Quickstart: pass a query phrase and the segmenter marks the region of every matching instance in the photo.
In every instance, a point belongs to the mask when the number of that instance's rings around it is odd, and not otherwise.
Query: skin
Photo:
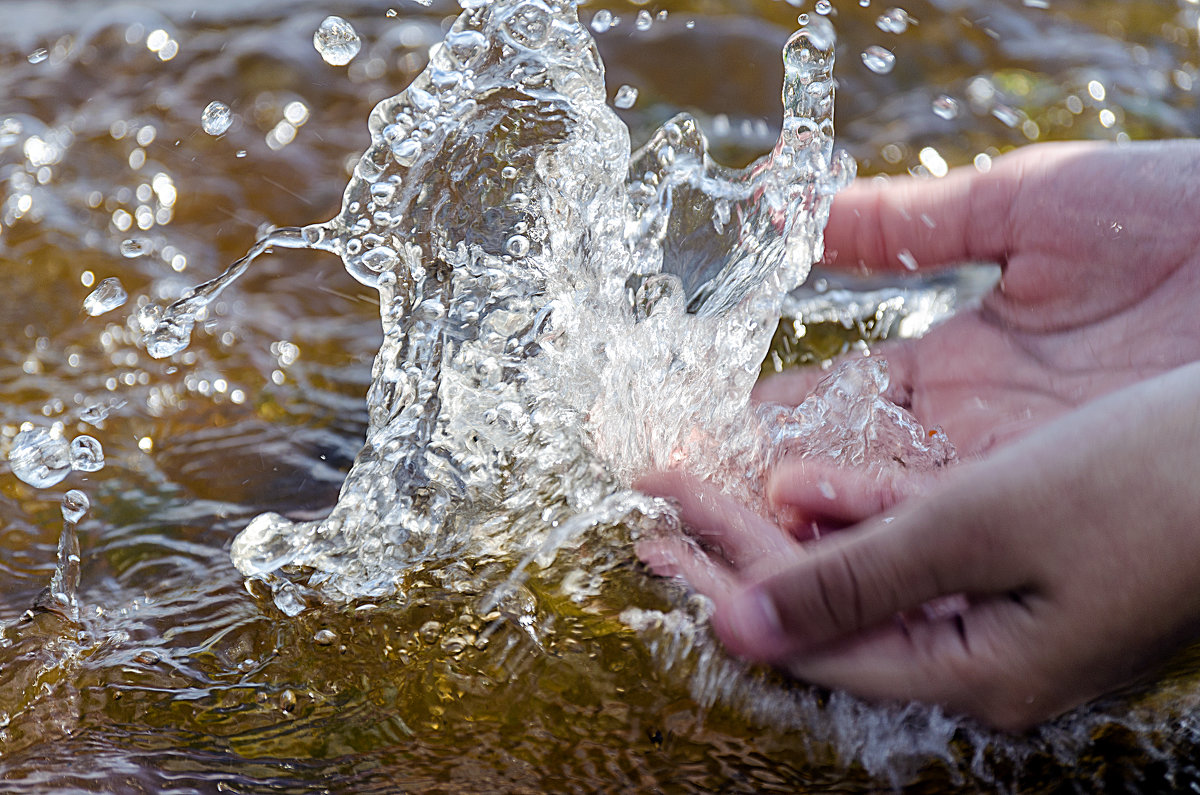
[[[654,473],[638,483],[645,492],[675,499],[699,548],[672,537],[643,543],[638,552],[656,573],[682,577],[715,601],[714,629],[732,653],[780,667],[799,678],[872,698],[930,701],[1004,729],[1020,730],[1124,685],[1147,672],[1200,632],[1200,489],[1192,477],[1200,444],[1200,352],[1200,227],[1193,220],[1200,186],[1200,144],[1176,142],[1121,147],[1090,144],[1038,145],[998,159],[989,173],[960,169],[941,180],[860,181],[836,200],[825,238],[832,267],[901,272],[900,251],[908,250],[924,270],[970,260],[995,260],[1004,268],[1001,284],[980,304],[916,339],[878,347],[892,369],[891,396],[928,425],[941,424],[964,462],[931,475],[912,475],[895,466],[852,470],[795,459],[769,473],[768,496],[792,520],[782,529],[680,473]],[[766,381],[757,392],[760,399],[797,404],[822,374],[801,372]],[[812,542],[806,533],[814,524],[843,529]]]

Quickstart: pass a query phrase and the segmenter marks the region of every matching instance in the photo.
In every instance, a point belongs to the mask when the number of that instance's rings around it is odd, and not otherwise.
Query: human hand
[[[999,158],[985,175],[968,166],[938,180],[860,181],[835,199],[825,236],[830,268],[905,273],[901,251],[927,271],[968,261],[998,261],[1003,267],[1002,283],[975,308],[962,312],[919,339],[882,343],[873,352],[889,361],[892,384],[887,395],[929,425],[941,425],[964,459],[984,452],[1098,396],[1200,358],[1200,327],[1189,321],[1200,312],[1200,228],[1193,217],[1200,204],[1200,142],[1180,141],[1121,146],[1083,143],[1034,145]],[[799,404],[824,373],[801,370],[767,379],[755,390],[758,400]]]
[[[877,699],[920,700],[944,705],[1005,729],[1025,728],[1132,681],[1200,631],[1200,494],[1193,478],[1200,433],[1200,364],[1192,364],[1113,392],[976,461],[952,468],[920,498],[895,502],[896,483],[867,474],[841,478],[836,494],[813,487],[830,465],[800,460],[769,483],[769,498],[813,505],[826,499],[829,512],[865,522],[805,545],[732,501],[674,473],[658,473],[640,480],[642,490],[679,500],[683,518],[704,553],[675,537],[642,542],[638,554],[660,575],[679,575],[715,602],[714,630],[733,654],[780,667],[800,679]],[[921,609],[939,598],[966,595],[960,613]],[[870,516],[891,504],[891,517]]]

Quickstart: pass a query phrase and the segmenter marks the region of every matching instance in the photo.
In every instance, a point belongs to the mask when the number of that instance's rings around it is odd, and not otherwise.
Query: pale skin
[[[798,678],[871,698],[928,701],[1005,729],[1020,730],[1132,682],[1200,632],[1200,354],[1200,143],[1175,142],[1124,147],[1087,144],[1039,145],[998,159],[987,175],[963,168],[940,180],[861,181],[836,200],[825,240],[832,267],[901,272],[900,251],[909,251],[923,270],[980,260],[1000,262],[1003,282],[978,307],[959,314],[922,338],[877,347],[892,369],[891,396],[928,425],[942,425],[963,463],[918,477],[895,467],[855,470],[799,459],[770,472],[767,497],[795,521],[781,529],[680,473],[652,473],[638,484],[648,492],[676,499],[702,554],[678,538],[644,543],[638,552],[656,573],[681,576],[715,601],[714,629],[732,653],[782,668]],[[800,403],[822,373],[798,372],[767,381],[757,390],[760,400]],[[932,600],[963,594],[968,600],[955,611],[922,610]],[[844,528],[812,541],[812,524]]]

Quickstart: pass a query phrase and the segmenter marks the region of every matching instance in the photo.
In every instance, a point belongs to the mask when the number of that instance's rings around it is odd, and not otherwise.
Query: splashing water
[[[460,588],[476,593],[541,646],[536,600],[519,582],[530,567],[546,568],[587,534],[600,550],[575,559],[561,586],[575,600],[602,587],[606,568],[631,559],[630,536],[672,526],[671,506],[629,490],[634,477],[649,470],[682,467],[762,510],[762,471],[783,456],[822,455],[853,463],[896,458],[914,466],[939,466],[954,455],[939,435],[929,440],[913,419],[881,397],[887,375],[879,362],[856,363],[836,373],[800,408],[752,407],[748,398],[789,290],[804,280],[818,253],[831,198],[853,175],[853,161],[833,153],[833,30],[820,16],[793,36],[785,48],[784,125],[774,150],[742,171],[712,163],[696,120],[683,114],[665,124],[631,155],[628,131],[606,103],[602,64],[571,3],[527,2],[471,4],[432,52],[429,66],[403,93],[379,103],[368,120],[373,141],[354,169],[339,215],[328,223],[277,231],[257,242],[246,257],[160,313],[142,311],[146,350],[158,358],[182,351],[199,312],[270,246],[314,248],[337,253],[354,279],[379,291],[384,341],[374,363],[366,440],[327,519],[296,523],[272,512],[258,517],[234,540],[232,559],[247,579],[268,584],[279,610],[294,616],[315,602],[403,596],[416,571],[460,578]],[[706,616],[691,603],[670,619],[694,634]],[[448,561],[494,574],[473,578]],[[651,626],[633,611],[625,617],[634,628]]]

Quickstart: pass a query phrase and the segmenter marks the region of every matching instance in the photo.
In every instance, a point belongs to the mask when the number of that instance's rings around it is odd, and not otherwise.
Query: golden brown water
[[[379,335],[376,301],[329,257],[301,252],[276,253],[228,293],[179,363],[155,362],[135,346],[125,319],[139,298],[159,300],[213,275],[244,252],[261,228],[319,221],[335,214],[350,163],[365,146],[367,112],[419,71],[454,7],[371,3],[164,3],[142,7],[0,1],[0,275],[0,454],[24,422],[63,422],[68,436],[90,431],[104,442],[107,467],[39,491],[0,471],[0,622],[13,625],[50,579],[61,525],[57,500],[68,486],[88,491],[93,509],[81,525],[83,639],[67,643],[51,613],[8,633],[12,644],[0,650],[0,778],[3,791],[236,792],[669,792],[872,791],[899,783],[916,790],[1183,789],[1197,780],[1194,666],[1169,682],[1071,717],[1025,739],[990,738],[965,725],[951,724],[938,747],[899,747],[912,739],[888,723],[870,748],[897,746],[882,764],[838,738],[838,720],[874,715],[836,695],[803,693],[817,705],[808,730],[781,730],[689,696],[687,670],[669,669],[616,617],[625,590],[643,589],[645,574],[630,561],[596,603],[563,602],[549,578],[531,580],[529,597],[553,633],[528,635],[510,611],[479,615],[469,572],[416,574],[403,601],[315,610],[291,620],[248,593],[228,557],[229,543],[250,518],[269,509],[296,518],[319,516],[331,505],[365,428],[363,400]],[[1196,7],[1187,2],[1050,2],[1051,9],[980,0],[906,3],[917,24],[900,36],[880,31],[874,21],[888,6],[839,0],[839,139],[867,173],[915,170],[928,146],[954,166],[1037,139],[1193,136],[1200,127],[1192,87],[1197,63]],[[744,163],[776,139],[782,41],[812,4],[697,2],[644,6],[670,14],[643,33],[634,29],[635,4],[608,4],[622,24],[598,37],[613,93],[624,82],[640,88],[638,103],[623,114],[638,139],[681,108],[697,112],[726,162]],[[350,18],[365,41],[350,68],[331,68],[312,49],[312,33],[328,12]],[[781,360],[821,360],[850,343],[856,334],[814,327],[804,338],[780,336]],[[79,310],[93,282],[118,276],[132,297],[126,307],[92,319]],[[200,112],[214,98],[230,104],[240,120],[220,139],[200,131]],[[863,67],[857,54],[873,43],[895,50],[895,71],[879,76]],[[959,99],[960,112],[948,121],[931,112],[940,93]],[[78,421],[82,408],[113,406],[99,430]],[[127,239],[142,240],[145,256],[122,256]]]

